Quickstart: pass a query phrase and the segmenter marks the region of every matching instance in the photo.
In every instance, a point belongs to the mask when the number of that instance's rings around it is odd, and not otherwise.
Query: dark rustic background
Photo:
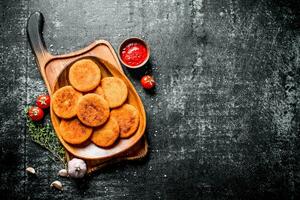
[[[197,0],[139,0],[135,1],[113,0],[109,1],[99,0],[55,0],[51,1],[39,0],[1,1],[0,52],[0,84],[1,126],[0,199],[268,199],[300,199],[300,143],[299,129],[300,105],[299,101],[300,89],[300,0]],[[34,97],[45,90],[26,36],[26,21],[32,11],[41,11],[45,17],[44,37],[49,50],[54,54],[62,54],[82,48],[97,39],[104,39],[110,41],[116,50],[121,41],[131,36],[143,37],[150,45],[152,51],[150,67],[158,85],[154,94],[145,92],[134,74],[127,72],[144,102],[148,118],[148,128],[147,133],[150,145],[150,155],[143,161],[119,164],[101,171],[92,176],[80,181],[58,178],[56,174],[61,165],[52,161],[49,153],[32,142],[25,132],[25,119],[22,113],[25,106],[32,103]],[[64,191],[60,192],[50,189],[49,184],[57,178],[64,183]],[[36,177],[28,176],[24,170],[27,166],[32,166],[39,172]]]

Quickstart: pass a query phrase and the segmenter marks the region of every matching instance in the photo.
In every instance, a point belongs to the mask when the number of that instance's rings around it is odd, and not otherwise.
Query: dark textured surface
[[[1,1],[0,52],[1,81],[0,86],[1,153],[0,170],[1,175],[0,195],[1,199],[268,199],[300,199],[300,145],[299,140],[300,50],[300,6],[298,0],[277,1],[271,0],[209,0],[187,1],[173,0],[105,1],[57,0],[49,1],[39,0]],[[62,167],[50,159],[48,153],[32,142],[26,134],[24,118],[21,113],[25,105],[31,104],[34,97],[45,89],[27,40],[25,27],[27,18],[32,11],[41,11],[45,17],[44,37],[50,52],[54,54],[62,54],[82,48],[97,39],[105,39],[111,42],[115,50],[122,40],[130,36],[143,37],[150,44],[152,52],[150,66],[158,84],[155,94],[148,94],[140,87],[139,82],[133,74],[127,72],[144,102],[148,118],[148,136],[150,144],[150,154],[144,161],[127,163],[107,168],[81,181],[75,181],[57,177],[57,171]],[[65,190],[61,192],[49,189],[49,184],[56,179],[62,180]],[[27,166],[32,166],[39,172],[36,177],[29,176],[23,171]]]

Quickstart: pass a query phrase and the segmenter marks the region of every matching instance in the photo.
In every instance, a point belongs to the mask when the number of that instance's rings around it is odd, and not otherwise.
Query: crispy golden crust
[[[91,136],[93,129],[84,125],[76,118],[75,119],[67,120],[61,120],[60,127],[60,133],[63,139],[67,142],[71,144],[80,144],[84,142]]]
[[[94,130],[93,134],[91,138],[92,142],[98,146],[103,147],[108,147],[115,143],[119,136],[119,126],[116,120],[112,117],[110,117],[108,121],[102,126],[98,128],[94,129]]]
[[[126,84],[120,79],[115,77],[106,77],[101,80],[101,86],[104,92],[105,99],[108,101],[110,109],[111,108],[113,108],[121,106],[126,100],[127,99],[128,91]]]
[[[73,64],[70,69],[69,72],[69,80],[72,86],[79,91],[86,92],[90,91],[94,89],[99,85],[101,78],[101,73],[100,69],[96,63],[89,59],[81,59]]]
[[[136,131],[139,124],[139,113],[137,109],[133,106],[129,104],[124,104],[124,105],[118,108],[111,111],[111,116],[115,118],[117,120],[120,130],[120,137],[123,138],[127,138],[132,136],[135,132]]]
[[[107,102],[104,98],[99,95],[91,93],[83,96],[79,99],[77,111],[77,115],[80,121],[85,125],[94,127],[99,126],[103,124],[107,121],[110,112],[109,107]]]
[[[79,98],[83,95],[70,86],[66,86],[57,90],[54,94],[52,98],[52,106],[54,111],[56,115],[62,118],[66,118],[67,119],[76,116],[77,111],[77,106]]]

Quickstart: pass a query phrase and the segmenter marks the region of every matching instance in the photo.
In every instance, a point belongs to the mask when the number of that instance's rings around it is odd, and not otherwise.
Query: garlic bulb
[[[55,188],[62,191],[63,189],[62,183],[59,181],[55,181],[51,183],[50,187]]]
[[[70,177],[75,178],[81,178],[85,175],[87,171],[87,167],[86,163],[82,160],[77,158],[74,158],[68,162],[68,173]]]

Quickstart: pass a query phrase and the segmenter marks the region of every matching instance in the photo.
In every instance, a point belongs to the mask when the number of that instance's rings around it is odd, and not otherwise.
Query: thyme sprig
[[[55,159],[60,161],[61,163],[65,165],[65,150],[59,141],[54,131],[52,126],[48,123],[43,124],[39,122],[35,122],[30,119],[27,114],[29,109],[28,106],[25,110],[26,120],[27,132],[33,141],[49,151],[55,158]]]

